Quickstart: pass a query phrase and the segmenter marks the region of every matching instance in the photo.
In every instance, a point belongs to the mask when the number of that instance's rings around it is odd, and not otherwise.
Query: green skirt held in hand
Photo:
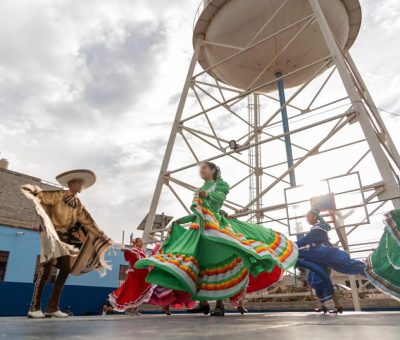
[[[390,211],[385,221],[385,230],[378,247],[367,259],[367,264],[366,275],[371,282],[379,289],[383,292],[400,301],[400,209]]]
[[[245,223],[235,219],[229,219],[219,212],[229,190],[229,186],[221,179],[205,183],[196,193],[191,208],[193,214],[184,218],[173,224],[170,234],[163,246],[159,255],[154,256],[138,261],[134,267],[138,268],[155,267],[146,278],[148,282],[172,289],[189,292],[193,300],[213,300],[226,299],[245,294],[251,277],[253,282],[257,280],[257,276],[262,277],[262,284],[257,282],[256,286],[264,288],[276,282],[281,278],[284,271],[294,266],[297,260],[298,253],[296,244],[289,240],[282,234],[255,224]],[[199,197],[200,190],[208,193],[207,197]]]

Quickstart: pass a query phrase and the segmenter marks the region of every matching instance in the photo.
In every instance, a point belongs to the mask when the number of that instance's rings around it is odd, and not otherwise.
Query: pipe
[[[284,85],[281,72],[277,72],[275,75],[277,78],[277,86],[279,94],[279,98],[282,109],[281,110],[282,121],[284,133],[286,134],[284,138],[285,140],[285,145],[286,149],[287,159],[288,168],[290,169],[294,164],[292,148],[291,139],[289,132],[290,132],[288,117],[286,102],[285,92]],[[291,188],[296,186],[296,179],[294,170],[293,169],[289,174]]]

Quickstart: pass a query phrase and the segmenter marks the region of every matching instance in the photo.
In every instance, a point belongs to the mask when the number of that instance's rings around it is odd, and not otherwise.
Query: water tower
[[[264,224],[287,229],[292,236],[301,232],[294,222],[305,213],[306,208],[317,196],[297,200],[289,198],[306,192],[302,185],[316,177],[323,177],[324,193],[335,200],[335,210],[332,214],[343,247],[350,248],[352,241],[347,241],[347,235],[356,235],[359,226],[368,224],[370,217],[383,209],[400,208],[397,174],[400,168],[400,156],[389,134],[379,110],[376,106],[349,52],[359,32],[362,18],[359,0],[209,0],[201,2],[195,17],[193,36],[194,50],[165,153],[143,235],[149,242],[155,237],[151,232],[153,220],[158,208],[163,187],[183,207],[182,211],[189,212],[186,191],[192,194],[198,184],[195,167],[200,161],[209,160],[221,164],[225,178],[231,184],[231,191],[224,208],[235,216],[249,220],[260,212]],[[242,189],[254,175],[259,180],[253,181],[255,194],[250,199],[246,197],[247,189]],[[248,116],[246,101],[250,99],[254,120]],[[255,162],[250,162],[251,157],[259,157]]]

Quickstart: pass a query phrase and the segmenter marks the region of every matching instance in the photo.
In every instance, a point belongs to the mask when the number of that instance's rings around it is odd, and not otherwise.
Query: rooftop
[[[174,218],[170,216],[166,216],[163,212],[162,214],[156,214],[153,225],[153,230],[161,230],[165,228],[170,222],[170,221]],[[146,215],[146,216],[140,224],[137,229],[142,231],[144,230],[148,215]]]
[[[4,168],[0,168],[0,225],[35,230],[39,230],[39,220],[35,211],[33,204],[24,196],[20,190],[20,186],[27,184],[37,185],[44,190],[58,190],[61,188],[55,184],[42,181],[41,179],[24,174],[12,171]]]

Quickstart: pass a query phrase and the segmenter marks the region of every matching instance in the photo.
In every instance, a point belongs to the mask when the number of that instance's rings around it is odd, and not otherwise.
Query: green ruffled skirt
[[[197,197],[191,208],[195,215],[194,221],[186,225],[175,223],[172,227],[170,234],[162,248],[160,254],[138,261],[134,267],[139,268],[154,267],[146,279],[148,282],[172,289],[189,292],[193,300],[214,300],[231,298],[245,292],[249,282],[249,278],[256,278],[261,272],[264,281],[263,288],[277,281],[281,278],[283,271],[293,267],[297,260],[298,252],[296,244],[289,240],[282,234],[258,225],[243,222],[236,219],[229,219],[212,209],[206,200]],[[270,277],[264,273],[271,273]]]
[[[385,230],[378,247],[367,259],[367,265],[366,274],[369,280],[379,289],[383,292],[400,301],[400,209],[389,212],[385,221]]]

